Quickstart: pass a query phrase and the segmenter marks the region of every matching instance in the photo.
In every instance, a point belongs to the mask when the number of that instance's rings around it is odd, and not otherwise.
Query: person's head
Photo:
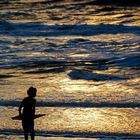
[[[37,89],[33,87],[30,87],[27,91],[28,96],[31,97],[35,97],[36,95]]]

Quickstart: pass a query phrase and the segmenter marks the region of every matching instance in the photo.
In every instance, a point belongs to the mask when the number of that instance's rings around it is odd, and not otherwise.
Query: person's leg
[[[28,140],[28,132],[25,132],[24,130],[24,136],[25,140]]]
[[[31,132],[31,140],[35,140],[35,136],[33,132]]]
[[[31,128],[30,134],[31,138],[31,140],[35,140],[35,137],[34,128]]]
[[[35,140],[34,125],[34,120],[31,120],[30,127],[30,132],[31,140]]]
[[[28,126],[28,122],[26,120],[22,120],[22,124],[24,132],[24,136],[25,140],[28,140],[28,132],[29,134],[28,129],[29,131]]]

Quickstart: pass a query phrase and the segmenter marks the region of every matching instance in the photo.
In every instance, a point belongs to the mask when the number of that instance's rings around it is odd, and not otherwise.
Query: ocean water
[[[0,113],[0,139],[5,140],[23,140],[23,133],[20,121],[14,121],[10,118],[18,114],[18,107],[21,101],[26,95],[27,90],[30,86],[34,86],[38,89],[37,98],[37,107],[36,112],[46,114],[46,115],[35,120],[35,126],[37,139],[62,140],[68,139],[79,140],[93,140],[136,139],[140,140],[140,84],[140,9],[139,5],[125,4],[97,4],[90,0],[1,0],[0,3]]]

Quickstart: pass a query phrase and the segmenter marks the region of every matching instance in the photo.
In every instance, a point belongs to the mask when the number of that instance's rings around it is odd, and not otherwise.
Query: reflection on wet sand
[[[127,108],[129,109],[119,108],[112,108],[114,109],[108,108],[62,108],[44,107],[42,108],[37,108],[37,113],[46,113],[46,116],[44,116],[35,120],[36,122],[36,127],[37,135],[47,135],[52,134],[56,135],[60,134],[73,135],[81,135],[81,137],[84,137],[83,133],[84,134],[90,137],[94,137],[97,135],[102,134],[107,135],[111,134],[118,135],[131,135],[137,135],[140,133],[139,122],[139,109],[135,109]],[[7,132],[3,130],[16,132],[21,133],[17,131],[21,129],[20,122],[18,121],[14,121],[14,123],[12,119],[9,119],[10,115],[11,117],[16,113],[17,109],[18,108],[8,108],[9,112],[5,112],[5,108],[1,107],[0,109],[2,113],[0,116],[1,123],[4,118],[6,123],[2,123],[1,124],[0,129],[2,133]]]
[[[1,0],[0,5],[0,85],[0,139],[14,140],[23,139],[23,134],[19,120],[14,122],[11,118],[18,112],[17,108],[20,102],[26,95],[26,89],[31,86],[35,86],[38,90],[37,103],[37,113],[47,114],[36,120],[36,125],[37,139],[67,140],[71,139],[76,140],[93,140],[136,139],[140,139],[140,116],[139,112],[140,102],[139,86],[140,78],[140,74],[139,70],[140,62],[139,52],[140,44],[139,38],[140,32],[140,21],[139,16],[140,10],[138,6],[114,5],[97,5],[91,0],[85,1],[78,0],[74,1],[50,0],[47,1],[43,0]]]

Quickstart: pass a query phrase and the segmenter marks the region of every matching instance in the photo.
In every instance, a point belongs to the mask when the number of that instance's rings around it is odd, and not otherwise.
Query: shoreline
[[[111,138],[115,137],[122,138],[140,138],[140,134],[139,133],[137,134],[130,133],[116,132],[80,132],[66,131],[62,132],[64,131],[47,131],[35,130],[35,136],[38,137],[51,137],[58,138],[56,137],[71,138]],[[18,136],[20,137],[24,135],[23,130],[21,129],[16,130],[12,129],[7,129],[3,130],[0,130],[0,139],[2,135],[5,136],[10,136],[8,135],[14,136]]]

